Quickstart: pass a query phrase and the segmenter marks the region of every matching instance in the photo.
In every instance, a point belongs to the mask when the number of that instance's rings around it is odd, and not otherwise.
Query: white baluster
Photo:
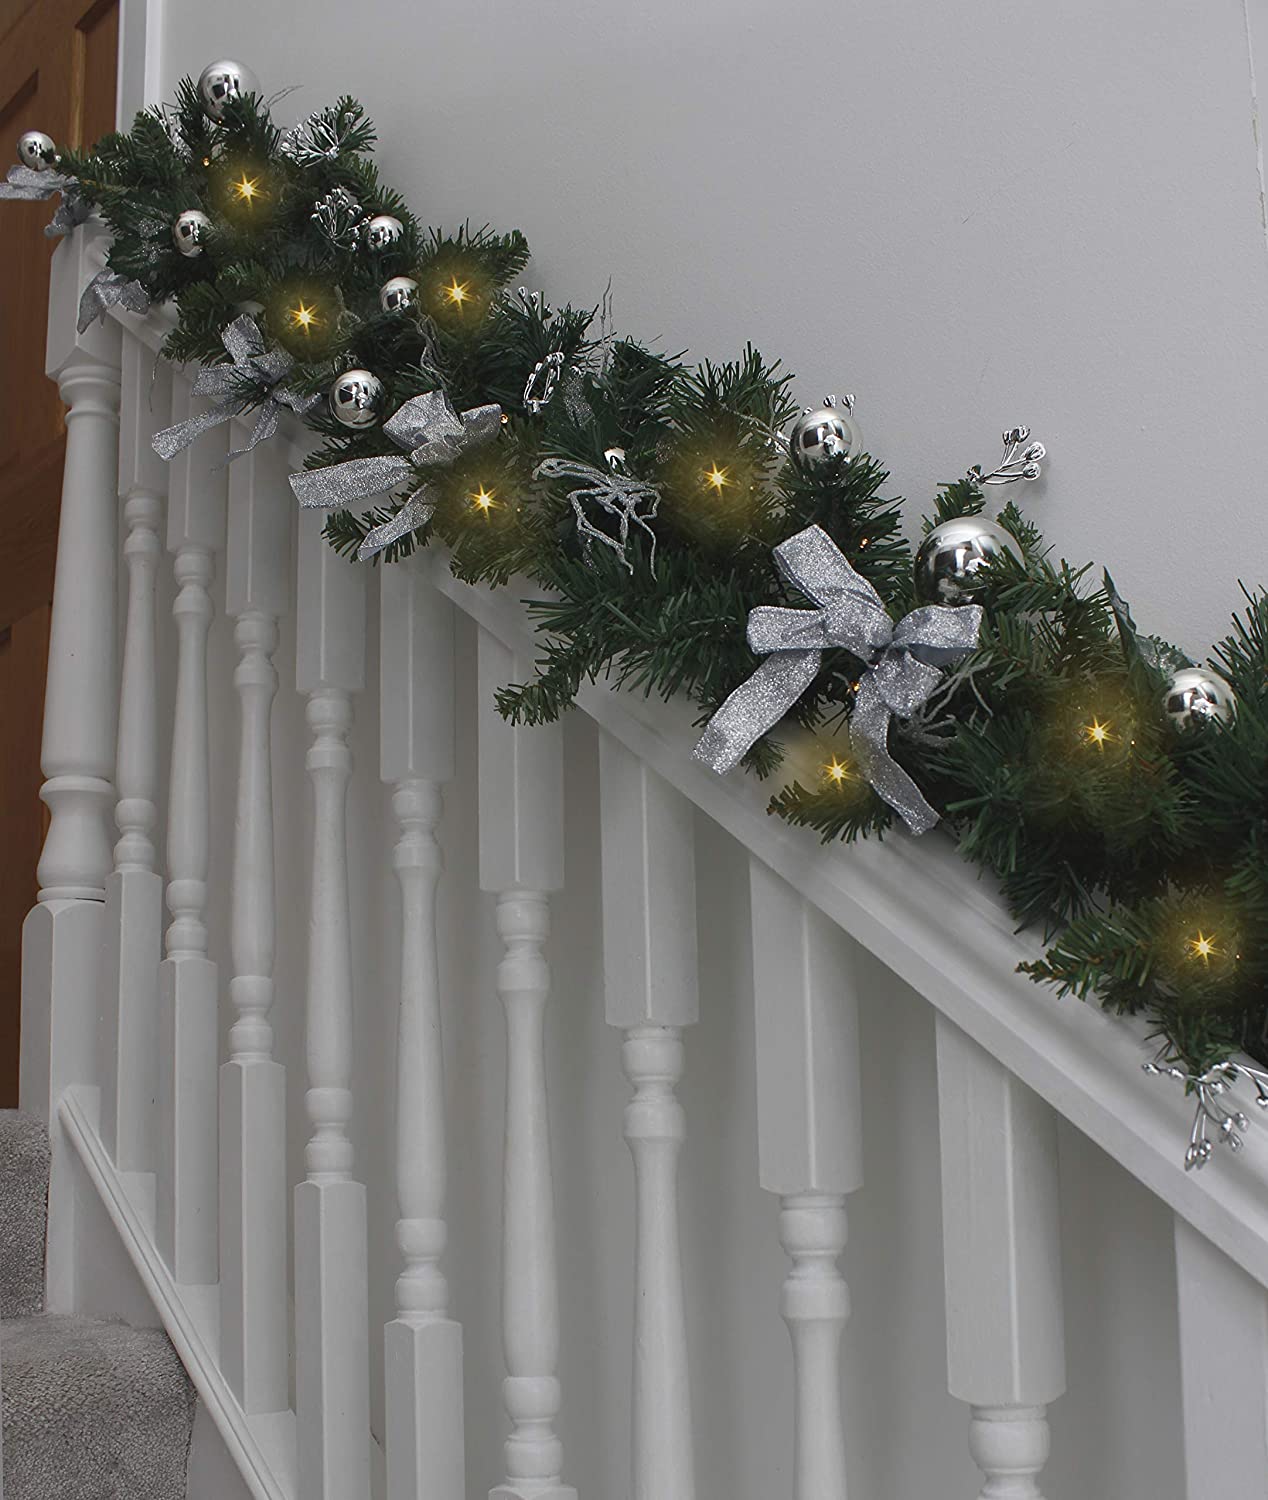
[[[544,950],[549,928],[548,893],[562,887],[562,745],[558,725],[515,729],[497,716],[493,693],[511,680],[521,680],[526,665],[482,629],[478,644],[480,844],[481,889],[497,893],[497,928],[505,949],[497,975],[507,1023],[507,1074],[504,1171],[503,1282],[504,1401],[512,1426],[505,1447],[506,1481],[492,1490],[490,1500],[575,1500],[575,1490],[562,1482],[563,1454],[555,1426],[562,1401],[556,1368],[560,1341],[553,1191],[544,1056],[544,1021],[550,978]]]
[[[116,760],[116,821],[120,834],[106,891],[104,975],[108,986],[103,1005],[101,1127],[103,1140],[120,1170],[153,1170],[159,1022],[158,969],[162,949],[163,881],[155,871],[158,773],[156,588],[162,545],[159,534],[168,482],[167,465],[153,452],[152,435],[170,421],[171,371],[138,340],[128,338],[123,344],[123,422],[120,451],[120,492],[124,500],[125,540],[123,550],[128,579]]]
[[[300,1494],[307,1500],[359,1500],[369,1493],[368,1322],[366,1198],[364,1186],[353,1179],[353,1147],[347,1131],[352,1112],[353,1014],[351,929],[345,800],[353,759],[347,742],[352,723],[352,693],[364,687],[366,570],[338,557],[321,538],[322,517],[310,511],[299,515],[296,687],[307,696],[307,720],[314,736],[306,760],[313,787],[313,834],[306,1018],[307,1111],[312,1131],[306,1150],[307,1178],[295,1189],[295,1348]]]
[[[750,860],[751,922],[755,997],[760,1183],[780,1198],[780,1239],[793,1264],[783,1287],[782,1311],[792,1339],[795,1383],[794,1500],[843,1500],[847,1492],[839,1341],[849,1312],[848,1289],[838,1263],[846,1242],[845,1195],[862,1186],[862,1134],[857,992],[853,975],[852,940],[761,862]]]
[[[970,1453],[986,1477],[982,1500],[1041,1500],[1039,1477],[1050,1451],[1046,1406],[1065,1390],[1056,1125],[1052,1109],[942,1015],[937,1016],[937,1040],[949,1390],[971,1406]]]
[[[41,797],[49,811],[49,825],[38,866],[39,898],[23,927],[20,1106],[51,1122],[54,1159],[50,1199],[46,1302],[51,1311],[73,1307],[73,1184],[55,1116],[56,1103],[67,1084],[95,1082],[104,890],[110,869],[117,688],[115,671],[118,432],[120,337],[117,325],[95,325],[81,335],[74,327],[80,289],[99,264],[93,252],[94,231],[85,226],[63,241],[52,262],[46,366],[69,408],[43,724]]]
[[[278,619],[289,610],[292,505],[281,453],[276,446],[264,445],[237,459],[230,469],[225,611],[236,620],[234,636],[239,656],[233,679],[240,705],[239,759],[233,860],[230,1000],[235,1018],[228,1037],[230,1056],[220,1069],[220,1181],[221,1365],[246,1413],[288,1410],[285,1069],[273,1059],[270,1014],[274,998],[275,884],[270,722],[278,677],[272,660],[278,638]]]
[[[418,553],[407,561],[381,569],[380,654],[380,776],[393,790],[392,807],[400,829],[393,860],[401,890],[402,928],[396,1106],[397,1242],[404,1264],[396,1285],[396,1317],[385,1328],[386,1462],[388,1500],[465,1500],[462,1326],[449,1316],[448,1286],[441,1262],[447,1239],[445,1101],[437,943],[436,893],[442,862],[436,832],[442,809],[441,785],[452,776],[454,765],[453,607],[430,583],[433,559]]]
[[[1175,1236],[1187,1500],[1268,1500],[1268,1292],[1185,1220],[1175,1218]]]
[[[605,1019],[623,1032],[622,1060],[634,1093],[625,1110],[624,1129],[634,1163],[636,1232],[634,1358],[632,1405],[632,1500],[693,1500],[695,1489],[691,1405],[677,1199],[678,1158],[685,1138],[685,1117],[675,1091],[683,1069],[683,1028],[698,1018],[693,815],[685,799],[610,736],[600,734]]]
[[[170,464],[167,540],[178,588],[173,610],[177,636],[177,668],[169,786],[166,899],[170,917],[160,971],[159,1167],[157,1175],[157,1234],[159,1246],[178,1283],[209,1284],[218,1279],[217,1205],[218,1189],[217,1101],[218,1021],[218,971],[207,955],[206,901],[209,858],[210,804],[207,643],[213,612],[210,592],[217,550],[223,548],[225,534],[227,433],[223,426],[199,438]],[[179,422],[200,408],[184,380],[173,382],[172,419]]]

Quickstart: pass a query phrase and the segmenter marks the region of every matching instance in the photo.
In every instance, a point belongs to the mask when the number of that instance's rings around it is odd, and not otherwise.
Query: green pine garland
[[[811,469],[782,458],[773,437],[793,413],[787,374],[749,347],[736,361],[692,367],[605,332],[598,310],[552,309],[537,298],[507,293],[529,260],[525,238],[484,229],[425,230],[367,158],[376,136],[359,103],[349,97],[318,113],[287,143],[256,95],[231,101],[220,124],[206,118],[196,85],[185,79],[172,106],[139,114],[130,133],[109,135],[85,155],[65,151],[59,168],[113,231],[108,265],[179,310],[163,352],[175,361],[223,362],[222,330],[248,303],[268,340],[298,361],[288,384],[318,394],[351,365],[372,370],[385,385],[385,415],[413,396],[442,387],[457,410],[495,401],[507,416],[501,439],[429,479],[438,505],[429,524],[389,549],[389,561],[439,536],[459,577],[496,586],[525,574],[550,595],[531,606],[543,645],[534,678],[499,693],[498,709],[517,724],[552,720],[569,707],[582,683],[604,676],[627,690],[691,697],[702,723],[757,664],[744,639],[748,612],[759,603],[804,603],[778,579],[771,548],[811,522],[824,528],[897,618],[914,605],[912,556],[883,467],[865,455]],[[1251,592],[1216,656],[1240,703],[1235,723],[1177,735],[1161,710],[1170,647],[1143,644],[1110,580],[1051,560],[1038,529],[1011,504],[999,516],[1021,551],[975,576],[971,595],[986,611],[979,649],[944,681],[915,720],[893,723],[890,750],[942,813],[964,857],[996,876],[1020,924],[1040,924],[1051,946],[1043,960],[1023,966],[1035,979],[1150,1020],[1164,1056],[1200,1073],[1241,1049],[1268,1063],[1268,595]],[[783,776],[770,810],[831,840],[885,834],[896,815],[851,768],[845,730],[862,661],[830,650],[814,683],[779,730],[756,744],[744,763],[760,776]],[[604,466],[610,449],[623,449],[625,471],[659,487],[654,539],[635,525],[625,552],[581,545],[566,482],[533,478],[547,456]],[[306,420],[322,439],[309,468],[398,451],[378,427],[352,433],[321,404]],[[372,511],[331,515],[325,534],[345,554],[398,509],[409,489]],[[524,409],[524,385],[537,363],[555,350],[565,355],[563,388],[537,416]],[[973,475],[942,487],[927,525],[983,510],[985,491]],[[182,257],[170,237],[175,217],[195,206],[213,221],[201,256]],[[418,281],[422,307],[407,316],[380,311],[380,285],[403,273]],[[358,216],[387,213],[404,225],[400,239],[381,254],[366,248]],[[316,204],[341,189],[356,201],[330,233],[312,218]],[[242,393],[255,406],[268,396],[263,387]]]

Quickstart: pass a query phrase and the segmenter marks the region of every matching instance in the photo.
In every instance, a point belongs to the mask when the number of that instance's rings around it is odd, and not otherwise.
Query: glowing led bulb
[[[824,768],[826,777],[838,786],[848,779],[850,773],[848,766],[834,757]]]
[[[478,491],[471,496],[472,504],[486,516],[495,503],[494,493],[487,491],[482,484]]]
[[[244,174],[242,178],[232,186],[240,200],[250,204],[262,193],[257,179],[249,178]]]
[[[1219,951],[1216,947],[1214,937],[1204,934],[1200,929],[1196,936],[1188,941],[1188,947],[1192,957],[1201,958],[1203,962],[1209,964],[1211,958],[1218,955]]]
[[[315,309],[300,301],[298,305],[290,311],[289,315],[292,326],[306,333],[310,332],[320,321]]]
[[[1084,726],[1082,733],[1087,743],[1103,751],[1106,744],[1111,738],[1111,726],[1094,718],[1091,724]]]
[[[470,295],[467,285],[463,283],[458,283],[455,276],[450,286],[445,289],[445,296],[450,303],[460,309]]]
[[[720,493],[724,487],[731,483],[726,470],[715,463],[704,475],[705,482],[713,488],[716,492]]]

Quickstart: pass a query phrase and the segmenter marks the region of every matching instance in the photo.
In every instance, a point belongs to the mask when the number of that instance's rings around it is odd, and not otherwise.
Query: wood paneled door
[[[39,762],[43,691],[65,438],[63,411],[56,385],[44,376],[49,260],[56,243],[42,235],[52,205],[5,202],[0,208],[0,507],[5,545],[0,551],[0,939],[0,1107],[17,1103],[20,928],[36,894],[36,866],[43,833]],[[0,169],[17,159],[16,144],[22,132],[36,127],[75,147],[94,140],[115,126],[119,0],[0,0]]]

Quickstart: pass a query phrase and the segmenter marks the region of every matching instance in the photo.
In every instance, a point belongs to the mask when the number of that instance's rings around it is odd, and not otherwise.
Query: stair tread
[[[3,1472],[7,1500],[164,1500],[182,1500],[186,1492],[186,1469],[195,1403],[194,1389],[165,1332],[77,1316],[43,1314],[0,1321],[1,1396],[3,1403]]]
[[[15,1110],[0,1110],[0,1318],[23,1317],[39,1313],[43,1307],[45,1233],[50,1151],[47,1127],[38,1117]]]

